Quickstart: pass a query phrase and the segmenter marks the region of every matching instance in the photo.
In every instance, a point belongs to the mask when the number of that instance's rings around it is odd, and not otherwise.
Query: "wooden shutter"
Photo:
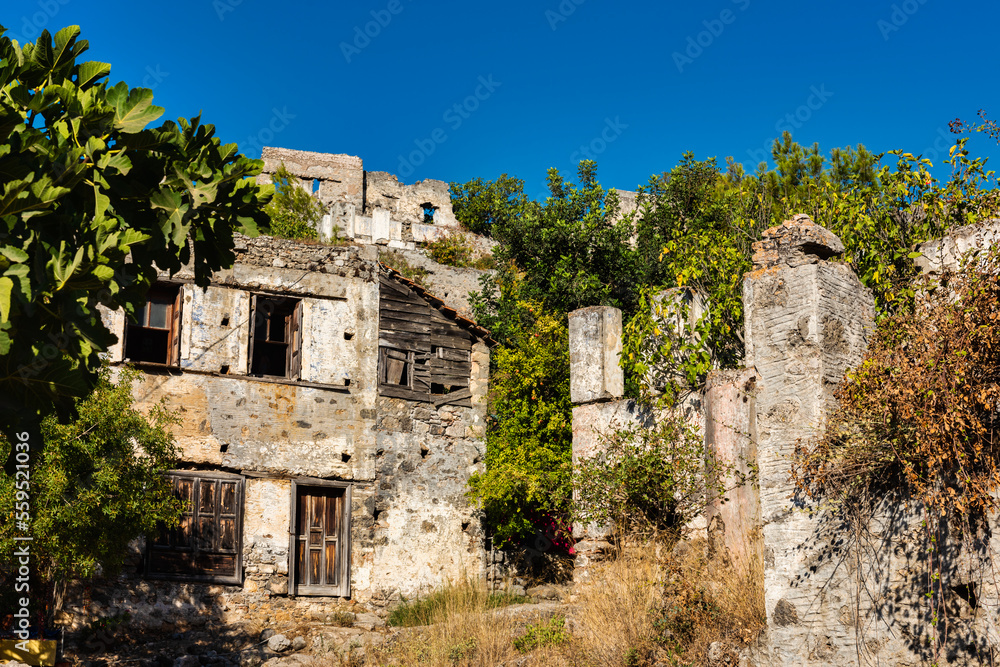
[[[172,311],[172,316],[170,338],[170,350],[168,360],[169,365],[180,365],[182,307],[184,288],[178,288]]]
[[[288,377],[292,379],[299,379],[301,374],[301,359],[302,337],[301,324],[303,308],[303,303],[299,300],[295,305],[290,317],[288,336],[289,353],[288,364]]]
[[[258,315],[257,308],[257,294],[251,294],[251,302],[249,324],[248,347],[248,353],[246,373],[252,375],[254,360],[254,349],[256,325],[256,319]]]

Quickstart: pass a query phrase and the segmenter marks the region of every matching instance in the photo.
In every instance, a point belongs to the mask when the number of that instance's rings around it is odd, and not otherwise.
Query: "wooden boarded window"
[[[180,360],[180,332],[182,291],[178,285],[167,285],[157,284],[149,290],[146,303],[136,316],[137,322],[128,324],[125,333],[124,358],[129,361],[170,365],[178,365]]]
[[[301,300],[288,298],[253,295],[249,355],[249,375],[299,379],[301,372],[301,336],[302,304]]]
[[[379,391],[381,395],[417,401],[471,407],[470,379],[472,370],[471,351],[475,337],[432,305],[413,289],[382,274],[380,281],[379,359]]]
[[[217,476],[195,473],[173,473],[169,475],[176,496],[184,503],[184,511],[179,525],[173,529],[162,529],[147,549],[147,575],[164,578],[198,580],[238,584],[241,580],[241,534],[243,478],[238,476]]]
[[[350,596],[350,487],[340,485],[306,486],[295,483],[293,487],[292,530],[290,534],[290,579],[295,594]]]

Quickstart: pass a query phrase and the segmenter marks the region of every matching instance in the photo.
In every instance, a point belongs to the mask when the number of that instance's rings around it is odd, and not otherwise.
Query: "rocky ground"
[[[115,633],[97,637],[67,637],[62,664],[84,667],[197,667],[203,665],[226,667],[307,667],[313,665],[347,664],[362,665],[376,651],[391,652],[393,644],[420,628],[395,628],[385,625],[386,610],[369,610],[357,605],[354,612],[335,611],[323,618],[302,622],[275,622],[263,630],[250,627],[225,629],[206,627],[184,632],[154,633],[137,628],[121,627]],[[557,615],[572,617],[572,608],[568,586],[538,586],[527,591],[530,602],[500,609],[493,613],[508,615],[526,624]],[[8,662],[2,667],[14,667],[22,663]]]

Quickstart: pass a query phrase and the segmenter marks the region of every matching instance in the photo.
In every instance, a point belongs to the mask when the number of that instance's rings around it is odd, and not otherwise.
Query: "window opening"
[[[425,203],[421,205],[423,212],[423,219],[424,223],[433,223],[436,209],[431,203]]]
[[[300,327],[301,319],[301,301],[296,299],[266,297],[255,295],[253,301],[253,312],[251,334],[250,375],[293,378],[298,378],[301,353]]]
[[[181,297],[180,286],[154,285],[148,293],[147,300],[142,309],[136,314],[136,323],[130,323],[126,329],[124,358],[128,360],[138,362],[174,365],[179,364]]]

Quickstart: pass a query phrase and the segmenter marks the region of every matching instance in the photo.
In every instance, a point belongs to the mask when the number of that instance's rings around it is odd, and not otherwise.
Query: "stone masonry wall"
[[[378,605],[427,592],[450,580],[485,578],[487,571],[480,514],[464,497],[468,475],[483,468],[489,350],[482,341],[472,349],[471,409],[379,397],[377,387],[379,288],[375,248],[352,246],[334,247],[272,239],[237,238],[237,266],[219,274],[207,290],[182,284],[181,368],[145,367],[146,380],[134,390],[140,407],[164,400],[183,419],[175,434],[183,454],[180,469],[236,473],[244,475],[243,586],[144,581],[137,543],[135,556],[117,580],[78,585],[61,623],[72,628],[127,609],[135,624],[167,628],[328,614],[343,602],[337,598],[287,596],[291,479],[308,486],[311,480],[338,480],[352,483],[351,568],[352,602]],[[268,379],[246,376],[251,291],[285,295],[302,300],[302,381]],[[125,319],[106,312],[106,319],[121,329]],[[123,358],[120,345],[112,362]],[[174,280],[191,279],[182,271]]]

